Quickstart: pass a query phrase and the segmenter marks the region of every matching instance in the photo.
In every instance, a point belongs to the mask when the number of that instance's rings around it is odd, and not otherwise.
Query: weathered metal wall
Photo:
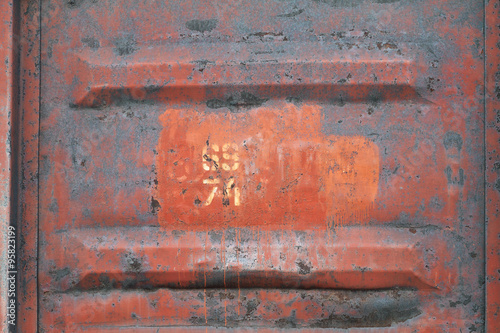
[[[18,229],[18,267],[19,271],[18,280],[18,318],[16,332],[36,332],[38,328],[38,262],[40,255],[38,251],[38,195],[39,191],[38,182],[39,160],[39,108],[40,104],[41,60],[40,45],[41,47],[40,0],[22,0],[19,4],[20,8],[19,25],[20,34],[19,51],[19,122],[18,126],[19,136],[19,152],[17,173],[19,177],[17,185],[19,196],[17,202],[12,203],[17,210],[19,218]]]
[[[17,235],[17,210],[12,203],[17,201],[17,182],[18,130],[19,118],[18,113],[18,69],[19,23],[17,19],[19,15],[19,6],[13,1],[1,1],[0,6],[0,55],[1,62],[0,73],[0,332],[8,332],[9,328],[15,328],[17,317],[16,293],[18,289],[16,281],[18,276],[17,269],[16,239]]]
[[[40,192],[40,256],[41,327],[47,330],[92,326],[175,326],[198,325],[238,327],[393,327],[424,330],[482,329],[484,316],[483,189],[483,3],[468,1],[407,1],[371,2],[321,1],[204,3],[199,1],[142,3],[137,2],[45,1],[42,5],[42,78]]]
[[[13,49],[13,23],[14,11],[12,2],[3,1],[0,5],[0,30],[5,32],[4,36],[0,36],[0,57],[5,64],[0,73],[0,264],[0,320],[2,332],[7,332],[8,326],[7,322],[8,288],[8,267],[7,263],[8,249],[8,227],[10,223],[10,204],[11,182],[11,157],[10,153],[11,147],[10,141],[11,125],[11,116],[13,108],[13,65],[14,52]]]
[[[19,331],[46,331],[130,331],[247,329],[266,331],[293,327],[309,331],[325,328],[370,328],[381,331],[483,331],[486,317],[493,332],[498,306],[496,236],[498,193],[496,186],[496,79],[494,50],[496,38],[494,14],[487,21],[487,85],[485,90],[484,5],[481,1],[253,1],[209,2],[44,0],[41,4],[41,31],[38,25],[38,1],[21,2],[23,40],[20,49],[20,118],[21,130],[20,161],[22,266]],[[485,245],[488,253],[488,318],[485,309]],[[485,244],[485,207],[490,223]],[[488,194],[485,202],[485,148]],[[496,12],[495,4],[487,3],[490,12]]]

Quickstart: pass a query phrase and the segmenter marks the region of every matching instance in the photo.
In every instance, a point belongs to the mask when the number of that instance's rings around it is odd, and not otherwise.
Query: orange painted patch
[[[266,226],[270,229],[287,227],[300,230],[363,221],[373,203],[377,193],[379,174],[379,148],[366,138],[358,136],[326,136],[321,131],[321,109],[317,106],[298,107],[292,104],[286,104],[281,108],[259,108],[239,113],[168,109],[160,118],[163,127],[158,146],[157,166],[158,172],[158,195],[160,202],[159,220],[162,225],[170,227],[191,227],[195,229],[255,226]]]

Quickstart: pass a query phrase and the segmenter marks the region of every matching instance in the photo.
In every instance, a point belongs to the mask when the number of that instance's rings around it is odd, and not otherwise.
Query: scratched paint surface
[[[210,229],[220,229],[230,226],[244,227],[257,225],[270,228],[300,230],[320,226],[329,228],[346,220],[353,223],[365,220],[375,199],[378,187],[379,159],[378,147],[368,139],[358,136],[326,136],[321,131],[321,109],[317,106],[296,107],[292,104],[284,104],[282,108],[272,109],[262,107],[243,113],[219,112],[201,112],[190,110],[168,110],[159,118],[164,127],[158,145],[158,189],[161,205],[160,222],[167,227],[176,228],[205,226]]]
[[[188,330],[247,329],[265,331],[294,328],[303,330],[356,328],[387,332],[482,331],[484,318],[483,141],[483,3],[460,1],[283,1],[183,2],[165,1],[147,3],[131,0],[102,2],[42,0],[39,213],[40,259],[39,263],[40,329],[49,332],[89,330]]]

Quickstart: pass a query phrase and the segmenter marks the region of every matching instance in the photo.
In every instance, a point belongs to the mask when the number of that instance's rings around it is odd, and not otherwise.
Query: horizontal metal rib
[[[311,43],[274,42],[249,44],[236,43],[226,44],[177,44],[144,48],[129,56],[119,56],[110,48],[104,48],[98,51],[82,50],[72,55],[69,69],[78,80],[72,85],[74,106],[95,107],[113,103],[120,99],[168,101],[201,101],[225,97],[233,91],[245,91],[263,98],[275,98],[298,95],[304,98],[327,100],[340,103],[409,100],[426,101],[418,95],[415,79],[418,69],[414,60],[376,49],[345,49],[337,44]]]

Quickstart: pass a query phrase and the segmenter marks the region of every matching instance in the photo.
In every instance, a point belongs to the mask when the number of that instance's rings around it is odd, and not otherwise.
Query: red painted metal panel
[[[16,78],[16,48],[14,36],[18,33],[15,29],[15,4],[11,1],[2,1],[0,5],[0,29],[3,33],[0,37],[0,60],[2,64],[0,68],[0,266],[0,332],[7,332],[16,319],[16,301],[12,294],[15,290],[15,280],[17,275],[15,265],[15,238],[11,237],[15,234],[15,227],[11,226],[11,210],[10,201],[12,194],[12,147],[11,140],[13,136],[13,125],[16,119],[16,93],[17,89]]]
[[[136,1],[109,3],[43,1],[42,8],[42,84],[40,164],[40,328],[49,331],[130,327],[178,327],[195,326],[239,328],[396,327],[400,330],[480,330],[483,326],[483,259],[482,86],[483,82],[482,5],[456,2],[358,2],[300,2],[224,3],[209,7],[202,2],[163,3],[147,7]]]
[[[24,40],[21,44],[21,170],[22,263],[26,276],[22,282],[20,331],[188,331],[247,330],[263,332],[291,328],[312,332],[323,328],[386,331],[483,331],[485,318],[494,332],[496,302],[494,221],[495,173],[488,160],[488,260],[488,305],[485,311],[484,148],[484,4],[464,1],[338,1],[328,0],[203,2],[197,1],[144,3],[136,0],[114,2],[41,0],[41,29],[37,28],[38,2],[22,2]],[[487,71],[487,126],[493,122],[495,75]],[[494,148],[495,134],[488,126],[486,150]],[[494,32],[485,41],[494,47]],[[39,49],[41,68],[36,67]]]
[[[19,244],[18,253],[19,260],[18,264],[20,273],[18,277],[18,311],[17,332],[36,332],[38,328],[38,282],[37,278],[39,253],[38,252],[38,203],[39,135],[40,76],[40,0],[24,0],[19,3],[20,9],[19,22],[20,26],[19,53],[19,63],[20,67],[19,78],[19,133],[18,164],[17,173],[19,178],[17,186],[19,195],[15,206],[19,218],[18,227]]]

